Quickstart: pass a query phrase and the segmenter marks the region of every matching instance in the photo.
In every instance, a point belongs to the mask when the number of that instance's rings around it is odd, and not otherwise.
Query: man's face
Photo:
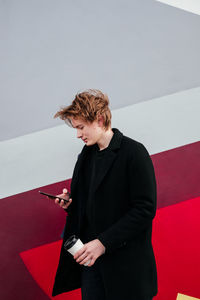
[[[92,123],[87,122],[80,119],[74,119],[73,117],[69,118],[71,119],[72,126],[77,129],[77,138],[81,138],[87,146],[93,145],[93,144],[97,143],[102,136],[104,132],[103,128],[102,124],[103,125],[101,120],[97,121],[95,121]]]

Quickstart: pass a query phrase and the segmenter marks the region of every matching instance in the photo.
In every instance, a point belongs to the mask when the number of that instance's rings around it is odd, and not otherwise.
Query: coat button
[[[122,247],[126,245],[126,242],[123,242],[122,245],[121,243],[119,247]]]

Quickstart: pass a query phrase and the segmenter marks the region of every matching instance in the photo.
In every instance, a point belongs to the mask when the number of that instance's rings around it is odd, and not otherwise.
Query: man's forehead
[[[79,119],[70,118],[72,126],[75,128],[79,126],[84,124],[85,122],[83,120]]]

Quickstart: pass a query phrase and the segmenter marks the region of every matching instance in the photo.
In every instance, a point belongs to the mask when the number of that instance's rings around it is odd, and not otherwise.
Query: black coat
[[[126,299],[135,299],[135,297],[146,296],[153,297],[157,292],[157,276],[155,259],[151,243],[152,227],[152,221],[156,212],[156,183],[153,165],[149,154],[143,144],[123,135],[118,129],[112,128],[114,134],[109,145],[109,150],[103,158],[102,168],[96,176],[95,183],[93,187],[94,199],[92,208],[96,237],[102,242],[106,249],[105,253],[97,259],[100,266],[106,291],[107,299],[111,300]],[[80,237],[83,224],[85,198],[87,195],[87,190],[83,183],[83,179],[90,171],[88,164],[89,158],[94,146],[87,146],[85,145],[82,150],[76,163],[73,174],[71,185],[71,192],[72,204],[69,206],[64,235],[63,244],[70,235],[75,234]],[[62,244],[59,264],[56,275],[52,296],[76,289],[81,287],[81,271],[83,267],[75,261],[72,255],[65,251]]]

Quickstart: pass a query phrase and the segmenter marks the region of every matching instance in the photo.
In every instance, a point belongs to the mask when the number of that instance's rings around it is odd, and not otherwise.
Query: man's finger
[[[58,204],[60,200],[58,199],[60,198],[56,198],[55,201],[57,204]]]
[[[93,265],[95,263],[96,259],[94,258],[92,258],[91,261],[87,266],[89,266],[89,267]]]
[[[81,249],[74,254],[74,259],[76,259],[85,252],[85,248],[84,245]]]
[[[83,263],[82,262],[87,256],[87,254],[85,252],[81,255],[80,255],[76,261],[76,262],[80,263],[79,262]]]

